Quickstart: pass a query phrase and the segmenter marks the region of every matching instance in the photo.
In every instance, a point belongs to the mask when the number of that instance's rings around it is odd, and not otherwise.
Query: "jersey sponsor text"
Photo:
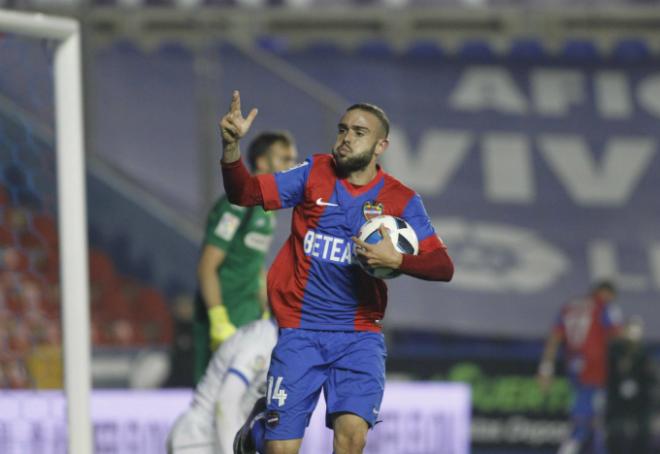
[[[308,230],[304,238],[304,250],[305,254],[322,260],[343,265],[352,265],[352,260],[353,244],[350,240],[316,232],[312,230]]]

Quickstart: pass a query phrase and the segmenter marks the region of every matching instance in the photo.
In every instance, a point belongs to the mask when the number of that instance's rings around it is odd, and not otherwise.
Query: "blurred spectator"
[[[653,372],[651,358],[642,342],[644,329],[643,320],[639,317],[631,317],[625,328],[624,336],[612,344],[609,353],[609,369],[607,393],[607,418],[608,450],[609,454],[624,454],[628,453],[643,454],[649,453],[650,422],[652,409],[652,391],[655,384],[655,376]]]

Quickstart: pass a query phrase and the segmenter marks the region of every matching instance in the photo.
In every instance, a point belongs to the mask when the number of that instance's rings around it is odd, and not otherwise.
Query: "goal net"
[[[89,403],[90,382],[90,352],[87,255],[79,33],[77,24],[74,20],[0,10],[0,342],[4,343],[0,360],[0,385],[4,388],[64,388],[67,397],[66,412],[55,411],[47,416],[48,404],[35,394],[16,408],[3,407],[3,418],[13,418],[13,425],[0,424],[0,453],[50,452],[52,445],[72,454],[92,453],[92,445]],[[67,423],[69,437],[53,444],[53,438],[61,437],[61,426]],[[30,423],[45,416],[53,421],[53,427]]]

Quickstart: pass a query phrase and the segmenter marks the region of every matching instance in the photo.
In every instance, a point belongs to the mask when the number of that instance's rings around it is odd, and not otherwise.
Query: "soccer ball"
[[[417,255],[419,244],[416,233],[406,221],[400,218],[388,215],[380,215],[370,219],[362,225],[357,236],[361,240],[369,244],[376,244],[383,239],[379,229],[382,224],[389,232],[390,237],[396,249],[401,253]],[[383,267],[370,267],[361,255],[357,254],[357,247],[355,254],[357,262],[366,273],[374,277],[382,279],[389,279],[399,276],[401,272],[394,269]]]

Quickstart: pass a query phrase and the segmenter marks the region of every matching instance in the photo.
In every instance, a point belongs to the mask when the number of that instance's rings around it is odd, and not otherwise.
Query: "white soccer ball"
[[[357,236],[361,240],[369,244],[376,244],[383,239],[379,229],[382,224],[388,231],[393,244],[398,251],[405,254],[410,254],[417,255],[419,248],[419,244],[417,236],[412,227],[403,219],[388,215],[380,215],[370,219],[362,225]],[[382,279],[389,279],[399,276],[401,272],[394,269],[383,267],[373,267],[369,266],[361,255],[357,254],[357,249],[355,254],[357,262],[365,272],[374,277]]]

